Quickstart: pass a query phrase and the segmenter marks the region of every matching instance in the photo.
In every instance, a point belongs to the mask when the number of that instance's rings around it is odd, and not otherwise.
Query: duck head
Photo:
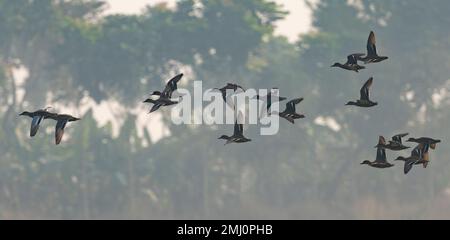
[[[369,165],[372,163],[368,160],[365,160],[361,163],[359,164],[363,165]]]

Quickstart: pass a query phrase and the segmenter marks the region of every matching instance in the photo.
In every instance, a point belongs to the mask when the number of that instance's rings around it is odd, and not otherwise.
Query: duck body
[[[32,118],[30,129],[30,137],[34,137],[37,133],[39,129],[40,125],[41,122],[45,119],[49,118],[56,114],[48,112],[47,109],[42,109],[32,112],[25,111],[18,115],[21,116],[27,116],[31,118]]]
[[[394,160],[399,161],[404,161],[404,174],[406,174],[411,170],[414,165],[418,165],[422,164],[424,168],[426,168],[429,162],[429,157],[428,150],[430,145],[428,144],[423,144],[421,143],[412,150],[411,155],[411,156],[406,158],[401,156]]]
[[[354,106],[366,108],[368,108],[378,105],[378,103],[377,102],[373,102],[369,100],[357,100],[354,102],[355,101],[350,101],[345,105]]]
[[[246,90],[241,86],[233,83],[227,83],[227,85],[221,88],[212,88],[218,90],[221,92],[222,98],[224,101],[226,103],[231,106],[227,101],[226,97],[227,95],[227,90],[233,90],[235,93],[239,87],[241,89],[244,91]]]

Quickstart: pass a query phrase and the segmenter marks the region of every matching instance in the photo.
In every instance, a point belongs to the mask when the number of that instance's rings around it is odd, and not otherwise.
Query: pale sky
[[[298,38],[298,34],[308,32],[311,28],[311,14],[309,9],[305,4],[303,0],[275,0],[278,4],[282,5],[284,9],[291,13],[282,21],[277,24],[276,34],[287,36],[290,41],[294,41]],[[131,14],[135,13],[139,13],[143,7],[149,4],[152,5],[163,2],[167,2],[169,6],[173,6],[176,0],[107,0],[105,1],[109,3],[110,7],[107,12],[108,14],[117,13]]]

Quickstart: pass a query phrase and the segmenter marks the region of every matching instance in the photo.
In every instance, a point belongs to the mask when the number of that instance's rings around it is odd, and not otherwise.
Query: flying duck
[[[286,108],[283,112],[279,113],[275,112],[275,114],[277,114],[281,117],[287,120],[293,124],[294,124],[294,120],[297,119],[303,118],[306,117],[302,114],[300,114],[296,113],[296,105],[303,101],[303,98],[296,98],[298,99],[294,99],[286,103]]]
[[[360,90],[360,99],[355,102],[351,101],[350,101],[345,105],[352,105],[360,107],[372,107],[378,104],[377,102],[372,102],[369,98],[369,90],[373,82],[373,77],[369,78]]]
[[[243,134],[243,124],[239,124],[238,121],[238,119],[235,120],[234,128],[234,132],[232,136],[223,135],[218,138],[218,139],[222,139],[226,140],[225,146],[226,145],[230,143],[242,143],[251,141],[251,139],[246,138]],[[243,118],[240,116],[242,116],[240,112],[238,118]]]
[[[406,141],[409,142],[413,142],[418,143],[429,144],[431,149],[435,149],[437,144],[441,142],[442,141],[438,139],[434,139],[427,137],[422,137],[420,138],[410,138]]]
[[[363,161],[361,164],[364,165],[366,165],[365,164],[375,168],[389,168],[395,165],[388,162],[387,163],[386,157],[385,148],[380,146],[380,147],[377,148],[377,151],[376,160],[372,162],[368,160]],[[384,140],[385,139],[380,136],[379,140],[379,144],[382,144]]]
[[[51,113],[47,110],[51,107],[46,107],[48,108],[38,110],[33,112],[31,112],[25,111],[18,115],[21,116],[27,116],[32,118],[30,130],[30,137],[34,137],[36,134],[42,121],[43,120],[48,118],[51,116],[55,115],[55,113]]]
[[[385,56],[378,56],[376,48],[376,42],[375,35],[373,31],[371,31],[368,38],[367,43],[367,55],[364,57],[357,57],[358,60],[362,61],[366,64],[371,63],[375,63],[383,61],[389,58]]]
[[[357,61],[358,59],[359,58],[365,54],[352,54],[347,56],[347,61],[345,64],[337,63],[339,62],[334,63],[331,67],[338,67],[347,70],[351,71],[360,72],[358,71],[366,68],[363,66],[358,65]]]
[[[389,144],[382,143],[384,144],[382,146],[386,148],[387,149],[394,151],[398,151],[411,148],[402,144],[402,138],[408,135],[408,133],[403,133],[405,134],[398,134],[394,136],[393,136],[391,141],[389,141]],[[380,144],[378,144],[376,147],[380,146]],[[383,139],[384,141],[384,136]]]
[[[404,174],[406,174],[412,169],[413,165],[416,165],[423,164],[423,167],[426,168],[428,164],[429,160],[429,155],[428,150],[430,146],[431,145],[427,144],[420,143],[415,147],[411,153],[411,156],[407,158],[400,156],[396,159],[394,160],[399,161],[404,161]]]
[[[77,118],[67,114],[55,114],[48,117],[49,118],[54,120],[57,121],[55,129],[55,144],[58,145],[59,145],[63,136],[65,127],[68,122],[72,122],[80,120],[80,118]]]
[[[163,91],[162,92],[158,91],[156,91],[152,92],[151,96],[155,95],[167,98],[171,99],[170,98],[172,97],[172,93],[179,88],[177,88],[177,83],[180,81],[183,76],[183,73],[177,75],[168,81]]]
[[[212,88],[220,91],[222,95],[222,97],[225,103],[229,104],[226,99],[226,91],[229,89],[234,91],[235,93],[239,87],[241,89],[244,91],[246,90],[241,86],[233,83],[227,83],[227,85],[221,88]]]
[[[272,103],[276,102],[280,102],[285,100],[288,98],[284,97],[281,97],[276,95],[272,96],[272,91],[269,91],[267,95],[265,96],[261,96],[258,94],[256,95],[256,99],[262,101],[264,101],[263,98],[265,98],[266,106],[266,110],[268,115],[270,115],[270,110]],[[279,89],[277,88],[271,88],[274,89]]]

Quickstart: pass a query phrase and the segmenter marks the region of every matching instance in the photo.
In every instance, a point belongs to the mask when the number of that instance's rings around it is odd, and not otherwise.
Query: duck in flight
[[[418,143],[429,144],[431,149],[435,149],[437,144],[441,142],[442,141],[438,139],[434,139],[429,137],[422,137],[420,138],[410,138],[406,141],[409,142],[413,142]]]
[[[180,95],[179,100],[179,101],[173,100],[171,99],[172,97],[173,92],[177,90],[177,85],[183,76],[183,73],[181,73],[169,80],[164,89],[162,92],[156,91],[155,91],[150,95],[153,96],[159,96],[159,98],[157,99],[148,98],[143,102],[146,103],[152,103],[153,105],[149,112],[150,113],[151,113],[159,109],[160,107],[173,105],[179,103],[180,100],[181,102],[182,97]]]
[[[373,82],[373,77],[369,78],[360,90],[360,99],[355,102],[351,101],[350,101],[345,105],[352,105],[360,107],[372,107],[378,104],[377,102],[374,102],[370,100],[369,95],[369,91],[371,86]]]
[[[275,114],[277,114],[281,117],[287,120],[293,124],[294,124],[294,120],[306,117],[302,114],[298,114],[296,111],[296,105],[303,101],[303,98],[296,98],[298,99],[294,99],[286,103],[286,108],[283,112],[279,113],[275,112]]]
[[[277,95],[272,95],[272,90],[279,89],[277,88],[272,88],[268,93],[266,96],[261,96],[258,94],[256,95],[256,99],[261,101],[265,101],[266,105],[267,116],[268,115],[270,115],[270,109],[272,104],[276,102],[280,102],[285,100],[288,98],[284,97],[281,97]],[[261,100],[264,99],[266,100]]]
[[[366,64],[371,63],[375,63],[383,61],[389,58],[385,56],[379,56],[377,53],[376,46],[376,42],[375,35],[373,31],[371,31],[368,38],[367,43],[367,55],[364,57],[359,56],[358,55],[357,60],[362,61]]]
[[[358,62],[357,62],[360,57],[364,55],[365,54],[352,54],[347,56],[347,61],[345,64],[337,63],[339,62],[334,63],[331,67],[338,67],[347,70],[351,71],[360,72],[358,71],[366,68],[363,66],[358,65]]]
[[[429,162],[429,154],[428,152],[430,145],[428,144],[419,143],[413,150],[412,149],[411,156],[406,158],[401,156],[394,160],[399,161],[404,161],[404,174],[407,174],[412,168],[415,165],[423,164],[423,167],[426,168]]]
[[[168,106],[176,104],[178,104],[180,100],[181,102],[182,96],[179,96],[179,100],[178,101],[168,98],[161,96],[159,98],[155,100],[150,98],[148,98],[143,102],[146,103],[152,103],[153,105],[149,112],[150,113],[151,113],[157,110],[161,107],[164,106]]]
[[[227,85],[221,88],[212,88],[220,91],[223,99],[225,103],[226,103],[231,106],[227,101],[226,97],[227,91],[228,90],[233,90],[235,93],[239,87],[241,89],[245,92],[246,91],[242,86],[232,83],[227,83]]]
[[[408,133],[404,133],[402,134],[398,134],[394,136],[393,136],[391,141],[389,141],[389,144],[386,144],[383,136],[383,142],[381,146],[380,144],[380,143],[376,146],[374,147],[378,147],[380,146],[393,151],[398,151],[410,148],[410,147],[403,145],[402,140],[402,138],[408,135]]]
[[[55,114],[48,117],[49,118],[54,120],[57,121],[55,129],[55,144],[58,145],[59,145],[63,136],[64,132],[64,130],[68,122],[72,122],[80,120],[80,118],[77,118],[67,114]]]
[[[380,146],[377,149],[377,153],[375,161],[372,162],[368,160],[363,161],[361,164],[364,165],[368,165],[375,168],[389,168],[395,165],[390,163],[386,161],[386,155],[385,148]],[[382,144],[384,139],[381,135],[379,138],[379,144]]]
[[[156,95],[162,97],[171,99],[170,98],[172,97],[172,93],[178,89],[177,85],[183,76],[183,73],[177,75],[168,81],[163,91],[162,92],[158,91],[154,91],[151,95],[151,96]]]
[[[48,108],[38,110],[33,112],[31,112],[25,111],[18,115],[21,116],[27,116],[32,118],[30,130],[30,137],[34,137],[36,134],[39,128],[41,122],[45,119],[49,118],[54,115],[56,114],[48,112],[48,109],[52,108],[50,107],[46,107]]]
[[[223,135],[218,138],[218,139],[222,139],[226,140],[225,146],[226,145],[230,143],[243,143],[251,141],[251,139],[246,138],[243,134],[243,124],[239,123],[238,122],[238,118],[241,119],[242,119],[242,116],[240,112],[239,111],[239,116],[236,118],[234,126],[234,132],[232,136]]]

